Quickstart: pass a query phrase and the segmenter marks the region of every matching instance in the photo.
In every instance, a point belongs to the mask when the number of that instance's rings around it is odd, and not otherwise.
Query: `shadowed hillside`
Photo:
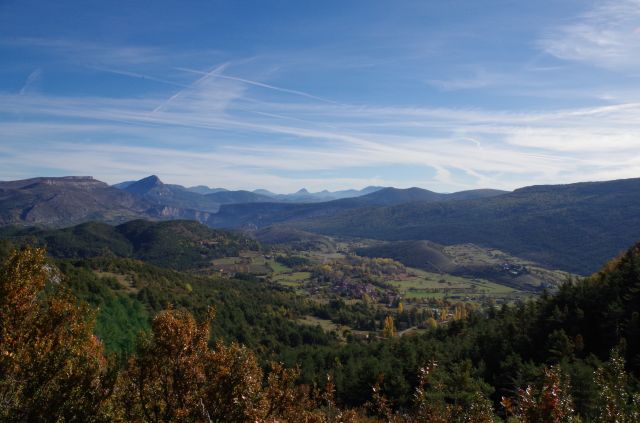
[[[164,184],[157,176],[153,175],[126,185],[122,189],[128,192],[136,195],[156,205],[175,207],[185,209],[192,209],[207,212],[217,212],[220,203],[213,198],[208,196],[192,192],[179,185]]]
[[[62,177],[60,178],[36,178],[24,180],[7,182],[0,182],[0,225],[38,225],[61,226],[78,223],[89,220],[100,220],[112,222],[120,222],[144,216],[153,205],[131,194],[109,186],[90,177]]]
[[[32,228],[26,229],[4,228],[0,234],[18,244],[36,244],[47,248],[51,256],[58,258],[85,258],[103,256],[129,257],[144,260],[156,265],[183,270],[209,266],[213,259],[225,256],[235,256],[242,250],[256,250],[260,247],[257,242],[247,237],[225,231],[211,229],[194,221],[179,221],[151,222],[143,220],[135,220],[116,226],[95,222],[91,222],[68,228],[53,230],[47,230]]]
[[[430,272],[443,274],[443,273],[466,277],[487,279],[501,284],[520,289],[535,291],[557,287],[566,282],[570,276],[569,274],[544,268],[538,264],[515,257],[495,249],[487,249],[471,244],[462,244],[447,246],[440,245],[430,241],[418,240],[390,242],[355,250],[360,255],[371,257],[382,257],[391,258],[400,262],[407,266],[418,268]]]
[[[400,189],[394,188],[384,188],[365,195],[320,203],[300,204],[266,203],[260,204],[239,204],[222,206],[217,214],[211,216],[207,223],[214,227],[254,227],[259,228],[278,223],[329,216],[348,210],[387,206],[416,202],[443,202],[457,200],[463,198],[484,198],[502,195],[505,191],[493,190],[474,190],[448,194],[442,194],[419,188]]]
[[[390,240],[413,240],[426,239],[442,244],[474,243],[482,246],[496,248],[556,268],[585,275],[598,269],[599,264],[616,254],[640,237],[640,178],[615,181],[527,187],[496,197],[471,200],[433,203],[411,203],[372,209],[363,209],[296,223],[298,228],[326,234],[354,236]]]

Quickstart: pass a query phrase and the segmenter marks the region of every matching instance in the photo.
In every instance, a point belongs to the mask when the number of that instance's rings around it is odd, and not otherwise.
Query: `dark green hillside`
[[[572,285],[563,286],[557,294],[543,302],[532,338],[540,340],[556,331],[562,331],[571,339],[581,336],[584,346],[584,350],[592,352],[599,357],[605,357],[612,347],[625,340],[627,362],[636,375],[640,375],[640,242],[622,255],[611,261],[595,274]]]
[[[341,235],[393,240],[412,240],[427,239],[445,245],[471,242],[482,246],[496,248],[556,268],[576,273],[587,274],[596,270],[602,262],[617,254],[640,237],[640,178],[604,182],[549,186],[537,186],[519,189],[511,193],[484,199],[430,203],[411,203],[381,208],[347,211],[340,214],[291,223],[301,229],[332,235]]]
[[[442,273],[452,273],[458,270],[458,266],[443,251],[442,246],[429,241],[419,240],[421,241],[402,241],[384,244],[370,247],[362,248],[356,250],[357,254],[369,257],[386,257],[391,258],[400,262],[407,266],[414,267],[433,272]]]
[[[251,233],[251,236],[258,240],[260,243],[270,245],[283,245],[298,250],[309,250],[332,251],[336,251],[336,245],[335,241],[328,237],[316,234],[282,226],[272,226]]]
[[[226,231],[214,230],[194,221],[179,221],[153,222],[138,220],[119,225],[116,229],[130,240],[134,248],[134,257],[147,261],[153,264],[179,269],[190,269],[208,266],[212,259],[227,256],[237,256],[241,250],[256,250],[260,247],[255,241],[242,235]]]
[[[0,237],[11,240],[17,245],[32,244],[46,247],[52,257],[67,258],[82,258],[103,255],[113,255],[123,257],[131,257],[133,253],[133,247],[127,238],[111,225],[99,222],[89,222],[70,227],[61,229],[53,229],[6,227],[0,229]]]
[[[137,260],[114,258],[97,258],[85,260],[59,260],[58,265],[65,276],[65,281],[77,295],[99,309],[98,316],[97,335],[103,339],[111,351],[122,353],[131,353],[141,330],[149,328],[149,318],[170,306],[187,309],[199,316],[204,315],[208,306],[213,305],[218,311],[213,329],[214,338],[239,341],[264,354],[277,354],[281,348],[294,347],[304,342],[311,345],[329,343],[332,338],[315,327],[295,325],[293,320],[307,312],[310,306],[306,301],[277,287],[247,281],[200,277],[154,266]]]
[[[226,256],[235,256],[242,250],[256,250],[260,247],[257,242],[245,236],[225,231],[211,229],[195,221],[175,221],[153,222],[142,220],[135,220],[116,226],[112,226],[97,222],[91,222],[68,228],[54,230],[5,228],[0,232],[0,236],[13,240],[17,244],[30,243],[45,246],[54,258],[85,258],[103,256],[129,257],[144,260],[157,265],[181,270],[201,268],[210,265],[211,260]]]

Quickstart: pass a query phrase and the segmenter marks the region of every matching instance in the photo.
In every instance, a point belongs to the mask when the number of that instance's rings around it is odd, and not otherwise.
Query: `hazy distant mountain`
[[[282,222],[326,216],[331,216],[346,210],[393,205],[411,202],[433,202],[454,200],[461,196],[468,198],[481,198],[504,194],[504,191],[492,190],[485,190],[465,191],[463,195],[458,193],[448,194],[442,194],[418,188],[401,189],[391,188],[383,188],[362,196],[317,203],[273,203],[224,205],[217,214],[213,215],[208,223],[215,227],[263,227]]]
[[[114,188],[89,176],[72,176],[68,177],[45,177],[6,182],[0,182],[0,225],[38,225],[61,226],[78,223],[89,220],[100,220],[110,222],[120,222],[138,217],[147,216],[152,204],[128,192]]]
[[[264,189],[255,189],[257,190],[253,190],[252,192],[257,194],[266,196],[271,197],[275,197],[279,194],[276,194],[268,190]]]
[[[374,192],[384,187],[369,186],[361,190],[350,189],[352,190],[331,191],[325,190],[318,192],[309,192],[305,187],[294,193],[284,194],[277,194],[265,189],[257,189],[250,192],[259,196],[253,197],[247,194],[248,191],[242,190],[230,190],[223,188],[211,188],[204,185],[200,185],[189,187],[178,185],[162,183],[157,176],[153,175],[137,181],[125,181],[112,185],[113,187],[129,191],[131,186],[141,195],[145,195],[147,191],[146,187],[153,191],[155,186],[160,185],[164,187],[161,189],[155,189],[156,193],[163,191],[163,200],[168,197],[171,197],[170,203],[175,206],[175,195],[169,193],[169,191],[175,192],[180,190],[202,195],[216,194],[225,192],[238,193],[227,196],[222,195],[218,198],[221,199],[220,204],[228,204],[248,202],[261,202],[266,201],[266,197],[275,202],[299,202],[301,203],[322,202],[365,195]],[[187,205],[190,207],[194,205],[193,200]],[[211,207],[207,207],[206,211],[211,211]],[[151,195],[156,195],[152,191]]]
[[[269,202],[273,201],[273,198],[263,195],[248,191],[240,190],[236,191],[224,191],[205,195],[206,197],[221,204],[249,203],[264,202]]]
[[[203,185],[199,185],[197,186],[196,186],[185,188],[189,191],[203,195],[215,193],[227,191],[227,189],[221,188],[211,188]]]
[[[386,187],[376,186],[368,186],[361,190],[357,190],[351,189],[332,192],[331,194],[339,198],[345,198],[359,196],[369,194],[380,190]]]
[[[304,203],[323,202],[346,198],[357,197],[372,193],[385,187],[370,186],[360,190],[353,189],[349,190],[345,190],[330,192],[332,191],[325,190],[318,192],[310,192],[305,188],[303,188],[294,193],[286,194],[277,194],[264,189],[258,189],[253,191],[254,193],[270,197],[275,201],[284,202],[297,202]]]

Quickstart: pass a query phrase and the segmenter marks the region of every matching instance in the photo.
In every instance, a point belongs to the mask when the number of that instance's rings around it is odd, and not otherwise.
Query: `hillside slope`
[[[324,234],[354,236],[388,240],[415,240],[426,239],[442,244],[474,243],[482,246],[496,248],[556,268],[580,274],[588,274],[596,270],[600,263],[617,254],[640,237],[640,178],[604,182],[582,183],[565,185],[535,186],[519,189],[511,193],[488,198],[434,203],[410,203],[387,207],[363,209],[294,223],[297,228]]]
[[[180,270],[194,269],[209,266],[212,260],[220,257],[237,255],[241,250],[256,250],[260,247],[257,242],[243,235],[212,229],[193,221],[176,220],[160,222],[153,222],[142,220],[135,220],[116,226],[95,222],[90,222],[68,228],[49,230],[30,228],[24,229],[6,228],[0,232],[0,238],[10,239],[18,245],[27,243],[45,246],[52,257],[63,259],[72,258],[86,258],[102,256],[112,256],[139,259],[160,266]]]
[[[493,190],[474,190],[448,194],[437,193],[419,188],[398,189],[394,188],[384,188],[362,196],[317,203],[271,203],[223,205],[219,212],[211,217],[206,223],[214,227],[249,227],[262,228],[273,224],[298,220],[331,216],[348,210],[387,206],[416,202],[443,202],[456,200],[460,198],[484,198],[502,195],[505,191]]]
[[[9,182],[0,182],[0,225],[38,225],[61,226],[80,223],[89,220],[100,220],[110,222],[120,222],[148,215],[151,204],[129,193],[109,186],[90,177],[45,177]]]
[[[498,250],[482,248],[473,244],[464,244],[445,246],[429,241],[418,240],[389,242],[355,250],[360,255],[370,257],[380,257],[391,258],[407,266],[416,268],[435,273],[445,273],[464,277],[485,279],[519,289],[535,291],[558,287],[567,281],[570,275],[564,272],[547,269],[536,263],[518,258]]]
[[[213,198],[208,196],[192,192],[179,185],[164,184],[157,176],[153,175],[127,185],[122,189],[143,198],[149,202],[159,206],[167,206],[185,209],[190,209],[208,212],[216,212],[219,208],[220,203]]]

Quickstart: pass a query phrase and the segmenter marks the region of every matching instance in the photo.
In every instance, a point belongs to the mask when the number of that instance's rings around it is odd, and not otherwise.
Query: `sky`
[[[516,0],[410,0],[316,1],[284,0],[186,1],[0,0],[0,181],[40,176],[91,175],[110,184],[155,174],[168,183],[242,189],[266,188],[276,192],[292,192],[304,187],[312,191],[383,186],[420,187],[442,192],[479,188],[511,189],[529,185],[640,177],[640,0]]]

